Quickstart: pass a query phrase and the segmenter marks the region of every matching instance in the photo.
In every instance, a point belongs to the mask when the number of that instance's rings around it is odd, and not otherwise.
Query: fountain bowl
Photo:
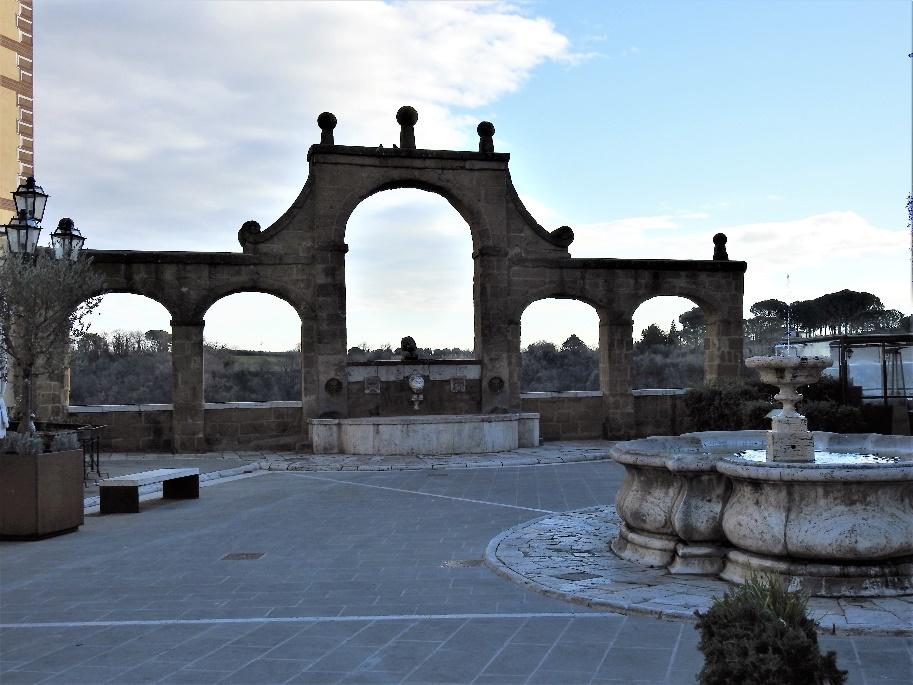
[[[763,382],[770,385],[779,386],[788,385],[794,387],[806,385],[816,382],[824,369],[828,368],[833,365],[833,360],[829,357],[765,356],[755,356],[745,360],[746,367],[757,370]]]
[[[869,434],[846,435],[820,432],[812,433],[816,451],[837,452],[824,463],[759,461],[740,456],[743,451],[765,449],[768,431],[694,433],[618,443],[610,455],[627,470],[615,504],[624,524],[612,548],[622,558],[648,565],[667,567],[671,573],[717,573],[724,579],[740,584],[752,571],[775,572],[787,579],[790,586],[818,596],[883,596],[913,594],[913,437]],[[873,455],[882,463],[861,463],[860,454]]]

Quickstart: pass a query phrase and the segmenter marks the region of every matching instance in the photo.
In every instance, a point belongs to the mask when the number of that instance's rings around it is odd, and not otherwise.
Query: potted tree
[[[54,435],[46,452],[44,436],[27,433],[12,432],[0,441],[0,540],[39,539],[74,531],[83,523],[83,455],[75,432],[59,432]]]
[[[18,215],[5,227],[7,251],[0,259],[0,351],[3,357],[2,376],[5,380],[11,370],[16,388],[18,421],[10,424],[11,431],[0,442],[0,539],[36,539],[75,530],[83,523],[83,457],[75,431],[38,431],[32,416],[35,377],[44,374],[58,377],[65,370],[70,342],[85,333],[88,327],[88,315],[98,305],[104,282],[80,251],[84,240],[70,219],[62,219],[52,236],[50,249],[38,247],[40,224],[47,196],[31,177],[13,195]]]

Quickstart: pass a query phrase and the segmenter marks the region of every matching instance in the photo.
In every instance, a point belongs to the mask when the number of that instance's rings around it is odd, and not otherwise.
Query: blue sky
[[[36,8],[37,172],[52,197],[47,223],[71,214],[89,238],[88,247],[130,249],[237,250],[236,228],[251,217],[267,226],[287,208],[306,179],[305,151],[320,135],[313,119],[326,108],[338,115],[337,143],[372,145],[396,141],[395,110],[407,102],[419,109],[418,146],[473,150],[478,120],[494,121],[496,149],[510,152],[513,181],[535,217],[549,229],[568,223],[578,236],[570,251],[580,257],[709,258],[716,231],[728,233],[730,257],[748,261],[745,304],[770,297],[801,300],[844,288],[873,291],[890,307],[911,312],[910,258],[904,199],[911,186],[911,4],[905,0],[733,2],[329,3],[308,2],[72,3],[48,0]],[[423,346],[472,346],[471,260],[468,230],[445,201],[417,191],[396,191],[373,197],[358,209],[348,227],[349,344],[395,342],[408,332]],[[298,326],[290,307],[265,296],[238,296],[215,305],[207,316],[207,338],[247,348],[284,349],[296,344]],[[560,342],[573,331],[593,345],[597,336],[594,311],[576,303],[536,303],[523,318],[523,344],[543,338]],[[167,328],[167,314],[156,305],[123,296],[107,297],[95,328]],[[636,312],[635,331],[654,321],[665,327],[689,302],[653,300]]]

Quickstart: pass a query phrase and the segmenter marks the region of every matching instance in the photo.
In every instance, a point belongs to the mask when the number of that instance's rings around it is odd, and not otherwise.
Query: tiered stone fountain
[[[740,584],[751,571],[776,572],[810,594],[825,596],[875,596],[913,593],[913,437],[866,434],[809,433],[805,419],[794,407],[801,398],[795,388],[815,381],[831,359],[774,356],[750,358],[745,364],[759,371],[763,381],[781,388],[776,397],[785,407],[772,417],[772,431],[707,432],[618,443],[611,456],[626,467],[626,478],[615,503],[624,522],[612,548],[620,557],[648,565],[667,567],[671,573],[710,573]]]

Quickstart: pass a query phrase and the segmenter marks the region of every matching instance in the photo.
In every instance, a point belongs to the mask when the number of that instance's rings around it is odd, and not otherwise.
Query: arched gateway
[[[318,118],[322,140],[308,150],[309,175],[303,189],[288,211],[264,231],[254,221],[244,223],[238,235],[244,253],[88,251],[106,280],[107,291],[136,293],[154,298],[169,310],[172,320],[173,406],[170,429],[172,449],[180,452],[205,450],[213,444],[207,437],[203,390],[203,315],[215,300],[234,292],[253,291],[271,293],[289,302],[301,316],[302,419],[294,423],[300,442],[308,442],[306,418],[358,416],[364,404],[357,401],[346,361],[345,230],[349,216],[363,199],[386,189],[409,187],[435,192],[449,201],[469,225],[473,240],[475,365],[480,379],[470,400],[478,413],[520,408],[520,317],[530,302],[549,297],[580,299],[598,309],[600,323],[601,386],[600,419],[603,434],[613,437],[633,434],[634,416],[629,370],[632,347],[632,314],[642,301],[658,295],[680,295],[700,304],[707,319],[705,378],[736,377],[742,365],[742,303],[745,262],[728,261],[721,236],[712,260],[571,259],[568,250],[574,234],[568,226],[546,231],[527,211],[514,188],[508,167],[509,154],[493,152],[494,127],[486,121],[479,125],[479,152],[416,149],[414,143],[415,111],[404,107],[396,116],[401,126],[400,148],[335,145],[333,134],[336,118],[326,112]]]

